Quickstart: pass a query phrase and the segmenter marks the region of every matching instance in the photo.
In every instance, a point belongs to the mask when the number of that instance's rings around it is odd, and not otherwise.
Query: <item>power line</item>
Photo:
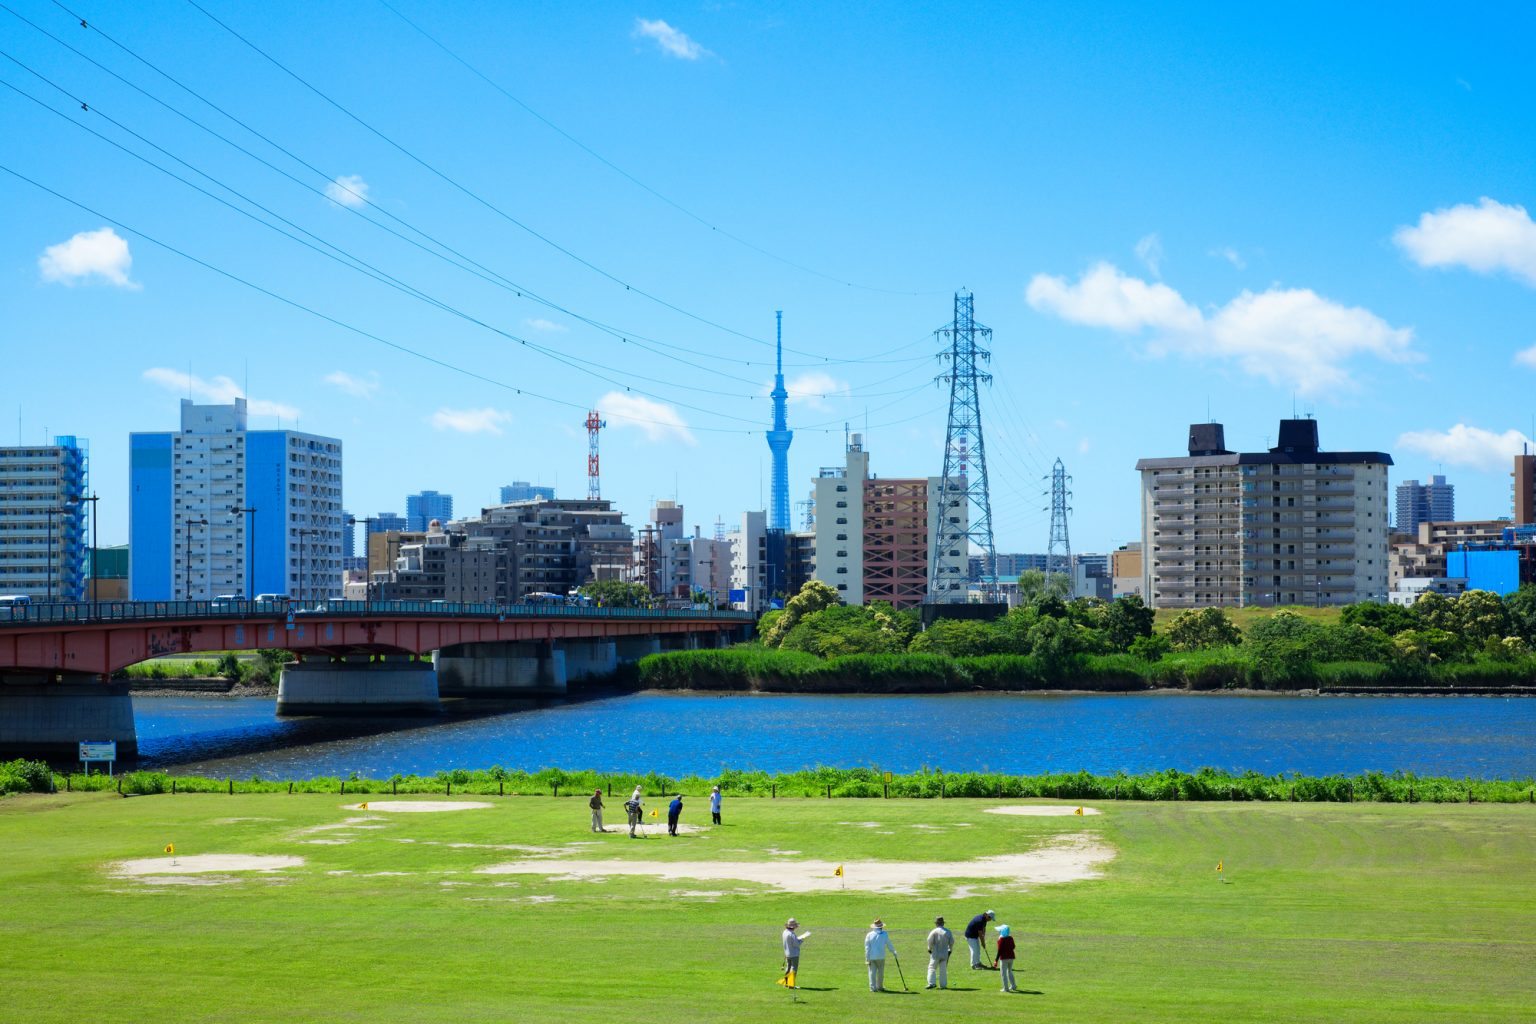
[[[529,115],[615,173],[702,226],[758,254],[810,275],[851,288],[886,294],[921,297],[940,293],[886,288],[856,283],[815,269],[773,252],[719,226],[661,192],[613,162],[515,95],[385,0],[377,0],[380,4],[456,62]]]
[[[372,203],[336,176],[329,174],[222,107],[68,8],[59,0],[52,0],[54,5],[137,62],[325,181],[328,188],[337,187],[355,198],[358,204],[338,203],[341,208],[394,237],[488,283],[588,325],[625,343],[653,352],[643,342],[721,362],[740,363],[745,366],[768,365],[769,360],[758,362],[670,343],[588,317],[498,273],[421,228]],[[1,2],[0,9],[175,115],[307,191],[331,200],[327,192],[303,181],[92,58]],[[784,364],[796,367],[917,362],[928,359],[924,356],[901,359],[868,357],[835,359],[792,348],[793,352],[812,357],[812,362]],[[364,209],[376,212],[440,248],[441,253],[365,214]],[[921,338],[883,354],[888,357],[927,340]],[[745,339],[767,345],[766,341],[742,335]]]

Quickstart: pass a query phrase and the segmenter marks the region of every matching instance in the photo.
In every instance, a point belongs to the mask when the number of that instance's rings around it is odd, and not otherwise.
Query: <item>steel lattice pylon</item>
[[[978,369],[978,364],[990,361],[990,350],[978,346],[978,337],[989,342],[992,330],[973,321],[973,293],[959,291],[954,298],[954,321],[935,335],[949,346],[939,357],[948,362],[948,369],[934,380],[950,385],[949,415],[940,485],[940,499],[929,563],[929,600],[936,603],[954,603],[966,601],[966,581],[970,550],[973,544],[984,553],[983,591],[988,601],[997,600],[996,561],[979,397],[979,385],[991,382],[993,376]]]
[[[1063,462],[1057,457],[1053,466],[1051,477],[1051,521],[1046,563],[1047,576],[1058,572],[1065,573],[1071,580],[1072,568],[1071,551],[1067,519],[1071,509],[1070,502],[1072,495],[1068,487],[1072,479],[1066,472]]]

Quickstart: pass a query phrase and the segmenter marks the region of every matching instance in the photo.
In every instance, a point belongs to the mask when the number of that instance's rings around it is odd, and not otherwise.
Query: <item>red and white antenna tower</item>
[[[593,410],[588,413],[585,423],[589,439],[589,450],[587,471],[588,483],[588,499],[593,500],[600,499],[599,431],[606,426],[606,421],[601,419],[598,410]]]

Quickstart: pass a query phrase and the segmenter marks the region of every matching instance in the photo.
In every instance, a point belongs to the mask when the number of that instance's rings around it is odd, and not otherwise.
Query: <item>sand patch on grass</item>
[[[560,861],[556,864],[534,860],[515,861],[477,869],[483,874],[559,874],[562,878],[587,879],[626,876],[653,877],[666,880],[728,880],[758,883],[788,892],[807,892],[845,889],[868,892],[911,893],[927,882],[944,879],[994,879],[1011,887],[1069,882],[1099,877],[1099,867],[1114,857],[1113,850],[1087,835],[1063,836],[1029,852],[949,862],[887,861],[845,861],[842,880],[832,874],[838,862],[814,860],[793,861],[781,860],[732,862]]]
[[[269,822],[278,821],[279,819],[271,817],[225,817],[213,819],[208,823],[215,825],[227,825],[251,822]]]
[[[1075,815],[1079,808],[1071,806],[1047,805],[1012,805],[985,809],[984,813],[1005,815],[1050,817]],[[1084,816],[1093,816],[1100,815],[1101,811],[1095,808],[1085,806],[1081,808]]]
[[[142,884],[153,886],[214,886],[231,884],[240,880],[235,877],[227,875],[212,875],[196,876],[174,875],[158,875],[141,877]]]
[[[331,846],[348,845],[354,840],[345,838],[326,838],[324,839],[313,839],[301,841],[307,845],[325,845]]]
[[[364,810],[370,812],[405,813],[423,813],[457,811],[493,808],[493,804],[480,801],[467,801],[433,800],[429,801],[397,800],[378,801],[370,800],[364,808],[362,804],[344,805],[345,810]]]
[[[122,861],[112,865],[113,873],[120,876],[136,877],[154,875],[170,875],[241,871],[267,872],[304,865],[304,858],[296,856],[266,855],[202,854],[150,858]]]

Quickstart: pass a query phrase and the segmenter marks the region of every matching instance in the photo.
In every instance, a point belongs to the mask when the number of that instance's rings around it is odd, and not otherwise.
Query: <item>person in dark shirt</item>
[[[683,809],[683,799],[680,793],[670,804],[668,810],[668,830],[670,835],[676,836],[679,819]]]
[[[1003,992],[1018,992],[1014,976],[1015,942],[1011,935],[1009,926],[1001,925],[998,929],[996,956],[1001,978]]]
[[[982,951],[985,941],[986,930],[988,922],[995,919],[995,913],[991,910],[987,910],[971,919],[963,933],[970,950],[971,969],[986,969],[982,957]]]

